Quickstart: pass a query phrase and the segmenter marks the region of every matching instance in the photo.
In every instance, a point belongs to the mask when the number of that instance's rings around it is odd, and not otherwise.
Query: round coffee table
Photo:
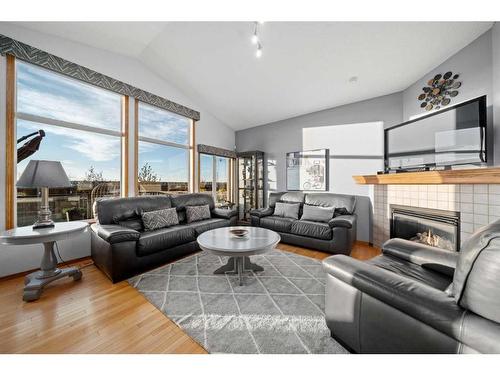
[[[237,273],[239,277],[239,283],[243,286],[242,277],[243,271],[263,271],[262,267],[251,262],[249,256],[261,254],[274,249],[281,239],[277,233],[267,229],[255,227],[225,227],[207,231],[201,234],[197,239],[198,244],[202,250],[207,251],[219,256],[230,256],[227,264],[214,271],[214,274]],[[240,238],[233,236],[229,231],[236,228],[250,231],[246,237]]]

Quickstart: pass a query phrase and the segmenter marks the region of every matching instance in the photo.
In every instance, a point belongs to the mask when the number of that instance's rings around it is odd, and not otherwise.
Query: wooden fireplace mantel
[[[390,174],[372,175],[357,175],[352,177],[357,184],[389,185],[392,184],[500,184],[500,167],[493,167],[491,168],[482,168],[455,170],[432,171],[420,172],[411,172]]]

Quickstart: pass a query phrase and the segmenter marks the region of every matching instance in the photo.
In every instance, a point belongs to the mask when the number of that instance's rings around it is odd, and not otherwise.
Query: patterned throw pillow
[[[210,219],[211,215],[210,214],[210,210],[208,205],[202,205],[200,206],[186,206],[186,217],[187,223],[190,223],[207,219]]]
[[[151,231],[162,228],[173,226],[179,224],[176,208],[169,208],[160,210],[145,212],[142,213],[142,219],[144,226],[145,231]]]

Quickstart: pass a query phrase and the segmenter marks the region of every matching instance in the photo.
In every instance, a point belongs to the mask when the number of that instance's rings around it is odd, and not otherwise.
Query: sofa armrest
[[[111,244],[129,241],[137,241],[140,236],[140,232],[135,230],[118,225],[102,225],[94,224],[91,229],[101,238],[107,242]]]
[[[274,213],[274,209],[269,207],[268,208],[264,208],[256,209],[251,210],[250,213],[251,216],[255,216],[261,218],[263,217],[272,215]]]
[[[458,338],[460,334],[460,329],[464,313],[464,310],[455,303],[454,299],[442,291],[419,282],[344,255],[337,255],[324,259],[323,264],[324,270],[331,276],[388,305],[393,307],[418,320],[454,338]]]
[[[356,215],[340,215],[331,219],[328,223],[331,228],[338,227],[342,227],[350,229],[354,227],[357,219]]]
[[[453,276],[458,260],[458,252],[453,252],[445,250],[441,250],[434,247],[398,238],[387,240],[382,246],[382,252],[387,255],[391,255],[409,262],[444,274],[448,276]]]
[[[237,216],[238,213],[236,209],[230,209],[218,208],[214,208],[212,211],[212,215],[217,218],[229,219],[232,217]]]

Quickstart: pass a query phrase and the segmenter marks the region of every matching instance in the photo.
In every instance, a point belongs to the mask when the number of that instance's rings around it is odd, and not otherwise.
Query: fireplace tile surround
[[[413,185],[374,185],[373,236],[373,245],[379,247],[390,238],[390,219],[391,213],[390,208],[391,204],[456,211],[460,211],[460,226],[461,230],[460,237],[462,243],[469,238],[472,233],[479,228],[496,220],[500,219],[500,184],[451,184]]]

